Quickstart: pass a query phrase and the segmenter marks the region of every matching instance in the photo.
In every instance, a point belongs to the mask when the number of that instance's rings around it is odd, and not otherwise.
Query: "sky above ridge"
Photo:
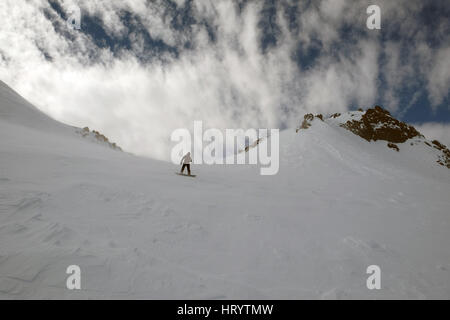
[[[306,112],[329,114],[379,104],[393,113],[397,118],[418,125],[419,129],[450,144],[450,3],[446,1],[399,0],[369,1],[338,0],[294,1],[195,1],[181,0],[75,1],[1,0],[0,8],[0,78],[49,115],[61,121],[78,126],[95,128],[129,151],[166,160],[170,154],[170,133],[177,128],[192,128],[194,120],[202,120],[205,127],[223,128],[280,128],[295,127]],[[381,7],[381,30],[370,30],[366,27],[367,7],[373,3]],[[78,7],[81,14],[80,29],[68,28],[67,23]]]

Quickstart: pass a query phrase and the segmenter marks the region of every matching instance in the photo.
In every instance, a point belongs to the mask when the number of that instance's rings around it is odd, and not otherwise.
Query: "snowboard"
[[[183,174],[179,172],[175,172],[175,174],[182,176],[191,177],[193,178],[197,176],[195,175],[193,175]]]

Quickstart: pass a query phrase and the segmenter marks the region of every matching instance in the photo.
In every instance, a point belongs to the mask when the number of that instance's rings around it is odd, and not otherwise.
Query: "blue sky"
[[[342,0],[292,1],[166,1],[40,1],[19,3],[11,0],[6,0],[2,5],[3,36],[0,40],[0,77],[44,111],[59,120],[79,126],[89,125],[103,131],[126,148],[139,153],[161,158],[167,153],[167,137],[176,127],[187,127],[195,120],[203,120],[213,127],[293,127],[305,112],[332,113],[380,104],[402,120],[415,124],[438,123],[442,136],[449,133],[447,125],[450,121],[449,95],[450,77],[450,6],[447,1],[364,1]],[[373,3],[381,7],[382,30],[370,30],[366,28],[367,7]],[[81,30],[70,30],[65,22],[76,7],[81,11]]]

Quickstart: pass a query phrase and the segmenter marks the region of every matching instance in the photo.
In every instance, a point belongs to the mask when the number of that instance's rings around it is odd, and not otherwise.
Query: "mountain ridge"
[[[435,162],[450,169],[450,150],[443,144],[436,140],[429,140],[412,126],[393,117],[388,111],[377,105],[373,108],[344,113],[336,113],[324,119],[323,115],[314,115],[311,113],[305,115],[302,123],[296,130],[297,134],[301,130],[305,130],[312,126],[312,121],[316,118],[322,121],[326,121],[337,122],[340,127],[344,128],[368,142],[374,141],[387,141],[387,147],[400,152],[399,144],[409,142],[411,146],[419,144],[422,144],[440,151]]]
[[[193,299],[392,299],[450,299],[449,213],[450,172],[434,162],[440,150],[422,143],[412,146],[408,142],[399,144],[399,152],[386,148],[386,141],[367,141],[339,125],[345,120],[358,119],[358,111],[323,120],[314,117],[309,128],[296,133],[293,128],[280,133],[280,163],[278,175],[261,177],[258,165],[192,165],[193,180],[172,174],[181,168],[171,163],[142,158],[90,143],[64,124],[48,131],[40,118],[17,112],[17,123],[0,118],[0,299],[182,299],[188,296]],[[382,290],[368,290],[366,269],[375,263],[382,269]],[[81,290],[67,290],[67,267],[78,264],[81,271]],[[26,105],[3,105],[11,100],[6,91],[0,91],[0,108],[22,110]],[[269,139],[263,139],[255,147],[266,147]]]

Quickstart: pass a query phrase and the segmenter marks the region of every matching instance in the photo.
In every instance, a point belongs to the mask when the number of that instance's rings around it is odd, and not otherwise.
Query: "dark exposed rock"
[[[108,138],[99,132],[95,130],[90,131],[88,127],[84,127],[81,131],[76,131],[84,137],[91,135],[97,140],[101,142],[105,143],[110,147],[115,150],[123,151],[122,150],[116,143],[111,143]]]
[[[434,148],[442,152],[440,156],[439,155],[439,159],[437,162],[441,165],[446,167],[450,169],[450,151],[446,146],[442,144],[438,141],[437,140],[433,140],[432,143]]]
[[[319,114],[314,117],[321,119],[319,120],[323,121],[323,115],[321,114]]]
[[[399,148],[396,144],[389,142],[387,145],[388,147],[397,151],[398,152],[399,152]]]
[[[310,113],[304,116],[304,119],[300,127],[296,129],[297,134],[299,130],[302,129],[308,129],[311,125],[310,121],[314,120],[314,115]],[[323,122],[323,117],[322,120]]]
[[[247,152],[251,149],[254,148],[259,145],[259,143],[264,139],[260,138],[258,139],[250,145],[247,145],[244,149],[244,150],[239,151],[241,152]]]
[[[376,108],[369,109],[362,115],[361,120],[351,120],[341,125],[343,127],[360,136],[368,141],[384,140],[393,143],[402,143],[411,138],[419,136],[423,137],[415,128],[392,117],[390,113],[379,106],[374,107]]]
[[[341,113],[333,113],[335,114],[331,115],[331,118],[337,118],[341,116]]]
[[[447,149],[445,145],[441,144],[439,141],[435,140],[432,141],[432,142],[435,148],[439,150],[443,150]]]

